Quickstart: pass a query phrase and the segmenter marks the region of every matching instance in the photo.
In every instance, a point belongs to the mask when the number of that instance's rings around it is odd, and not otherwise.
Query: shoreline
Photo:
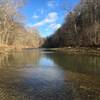
[[[100,48],[96,48],[86,47],[64,47],[60,48],[45,48],[46,51],[52,51],[56,52],[69,54],[78,55],[82,54],[87,55],[89,55],[100,56]],[[10,52],[11,51],[22,51],[24,49],[28,49],[32,48],[36,49],[34,47],[24,46],[14,46],[0,45],[0,54],[6,54]],[[36,48],[39,49],[41,48]]]
[[[29,48],[33,48],[35,47],[23,46],[12,46],[4,45],[0,45],[0,54],[6,54],[12,51],[23,51],[21,50]]]
[[[96,48],[84,47],[64,47],[62,48],[48,48],[49,51],[53,51],[57,52],[61,53],[59,52],[70,54],[78,55],[82,54],[89,55],[100,56],[100,48]]]

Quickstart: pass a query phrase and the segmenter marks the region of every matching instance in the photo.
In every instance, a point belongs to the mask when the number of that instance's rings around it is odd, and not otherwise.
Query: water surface
[[[42,50],[32,49],[28,50],[24,50],[19,52],[12,52],[6,55],[0,55],[0,100],[100,100],[100,57],[88,55],[70,55],[62,53],[50,52]]]

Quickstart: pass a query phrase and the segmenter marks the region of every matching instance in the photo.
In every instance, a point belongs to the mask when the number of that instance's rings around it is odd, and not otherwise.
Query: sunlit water
[[[35,50],[29,49],[31,50],[24,50],[20,52],[12,52],[6,55],[0,55],[0,100],[100,100],[100,57],[93,56],[79,55],[70,55],[62,53],[50,52],[42,50]]]

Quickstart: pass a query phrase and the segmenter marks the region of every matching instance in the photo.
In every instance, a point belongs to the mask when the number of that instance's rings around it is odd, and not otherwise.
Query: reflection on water
[[[48,52],[41,50],[24,50],[21,52],[14,52],[10,53],[7,55],[0,55],[0,100],[100,100],[100,57],[90,56],[81,55],[76,56],[74,55],[60,54],[49,52]]]
[[[28,64],[30,65],[30,64],[34,65],[37,64],[40,58],[41,54],[39,51],[40,50],[35,50],[35,52],[29,51],[16,52],[10,53],[7,55],[0,55],[0,68],[4,68],[2,69],[6,68],[10,68],[9,67],[13,68],[20,67],[21,65],[21,67]],[[35,65],[34,67],[36,67]]]
[[[75,72],[77,72],[85,74],[96,74],[100,75],[100,57],[89,55],[91,56],[87,55],[69,55],[62,53],[64,54],[59,54],[55,53],[55,54],[50,55],[46,55],[50,58],[53,59],[54,62],[60,66],[62,66],[65,70],[69,70]]]

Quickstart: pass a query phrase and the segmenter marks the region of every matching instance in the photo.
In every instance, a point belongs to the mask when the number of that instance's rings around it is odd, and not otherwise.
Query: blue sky
[[[65,15],[69,13],[68,12],[74,8],[79,2],[81,0],[27,0],[27,2],[25,6],[21,11],[23,15],[24,15],[26,19],[25,18],[25,23],[26,25],[34,28],[34,27],[38,28],[39,31],[41,36],[44,37],[48,36],[54,33],[61,25],[64,21]]]

